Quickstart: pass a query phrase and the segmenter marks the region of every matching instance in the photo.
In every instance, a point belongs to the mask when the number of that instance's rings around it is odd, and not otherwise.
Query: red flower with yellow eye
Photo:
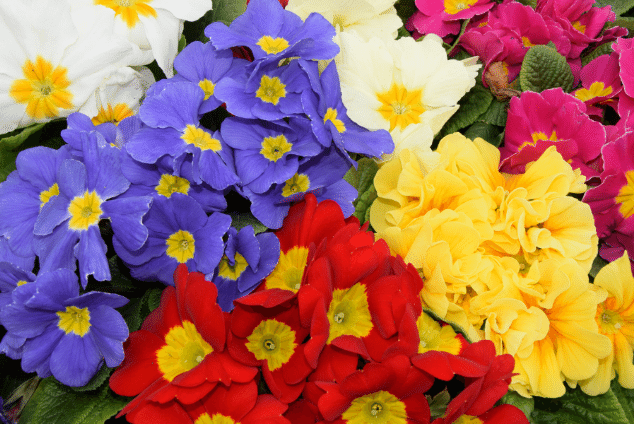
[[[225,350],[226,332],[225,317],[217,302],[217,289],[213,283],[205,280],[203,273],[188,273],[186,266],[181,263],[174,274],[176,288],[169,287],[164,290],[159,307],[146,318],[139,331],[133,332],[124,346],[125,358],[121,365],[110,378],[110,386],[115,393],[126,396],[136,396],[117,416],[127,415],[127,420],[132,423],[163,423],[170,412],[177,413],[181,406],[195,403],[203,398],[220,383],[227,386],[233,382],[244,383],[254,380],[258,369],[235,362]]]
[[[270,309],[250,304],[258,295],[250,295],[235,301],[235,307],[232,313],[229,339],[227,343],[229,351],[233,358],[246,365],[260,367],[266,383],[272,394],[282,402],[289,403],[297,399],[303,390],[306,377],[313,369],[308,363],[305,356],[307,345],[304,341],[309,333],[308,328],[301,327],[296,298]]]

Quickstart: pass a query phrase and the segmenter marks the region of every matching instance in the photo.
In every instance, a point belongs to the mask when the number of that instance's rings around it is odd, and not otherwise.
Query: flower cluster
[[[292,207],[278,236],[282,251],[279,264],[254,293],[235,300],[232,314],[224,314],[217,302],[220,290],[200,273],[188,271],[185,265],[179,265],[174,276],[176,286],[165,289],[160,304],[125,344],[125,360],[110,378],[110,386],[116,393],[135,397],[121,412],[131,423],[178,422],[255,422],[256,417],[278,423],[337,422],[371,419],[394,423],[431,423],[431,415],[426,395],[436,379],[449,382],[456,375],[464,377],[464,390],[447,406],[447,413],[433,423],[446,423],[499,413],[493,404],[508,391],[514,361],[510,355],[497,356],[491,341],[470,344],[448,325],[442,327],[421,309],[420,293],[424,284],[413,266],[390,254],[384,240],[377,241],[354,217],[345,219],[340,207],[331,199],[320,202],[310,193],[304,201]],[[500,410],[519,423],[527,422],[520,410],[507,405]],[[261,394],[256,388],[265,383],[269,393]]]

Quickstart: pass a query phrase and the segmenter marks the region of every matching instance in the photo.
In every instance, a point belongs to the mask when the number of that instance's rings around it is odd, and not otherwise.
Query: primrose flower
[[[155,60],[168,78],[173,76],[173,63],[178,51],[178,42],[183,29],[183,21],[196,21],[212,8],[211,2],[207,0],[184,0],[174,1],[140,0],[123,2],[118,0],[75,0],[72,8],[81,13],[89,13],[95,10],[107,10],[112,13],[104,22],[112,27],[115,34],[127,40],[134,49],[133,55],[128,65],[146,65]]]
[[[342,54],[336,60],[340,79],[343,103],[347,109],[348,116],[356,123],[370,130],[382,129],[391,131],[398,127],[401,131],[411,124],[423,123],[430,126],[434,134],[438,132],[446,122],[459,108],[458,100],[475,85],[475,79],[479,65],[471,65],[467,62],[448,59],[440,38],[432,33],[419,43],[408,37],[390,41],[374,38],[366,42],[354,34],[341,33]]]
[[[312,13],[318,13],[334,26],[337,33],[354,31],[365,40],[375,37],[391,39],[395,39],[398,29],[402,26],[402,22],[398,16],[394,7],[395,0],[355,0],[344,2],[337,0],[289,0],[286,9],[296,14],[304,20]],[[336,43],[339,37],[334,37]]]
[[[231,223],[230,216],[216,212],[208,217],[202,207],[193,198],[175,191],[169,198],[161,196],[155,199],[143,223],[148,232],[147,241],[136,249],[126,246],[118,233],[113,239],[113,244],[117,253],[130,268],[132,277],[142,280],[158,280],[170,285],[173,281],[172,277],[179,264],[187,264],[188,268],[207,274],[212,273],[221,260],[223,249],[223,237]]]
[[[460,30],[460,20],[468,19],[486,12],[493,7],[495,3],[490,0],[416,0],[415,4],[418,10],[409,18],[406,24],[406,28],[411,31],[415,30],[418,36],[432,33],[442,37],[452,34],[457,34]]]
[[[114,12],[106,10],[94,10],[78,13],[72,9],[69,1],[45,0],[29,0],[4,4],[0,10],[0,37],[3,41],[0,50],[3,66],[0,72],[0,107],[2,114],[0,121],[0,133],[6,133],[18,127],[66,116],[80,108],[103,80],[117,68],[127,64],[131,50],[129,43],[113,36],[112,20]],[[46,36],[42,37],[40,32],[32,28],[46,28]]]
[[[239,231],[232,227],[228,231],[228,235],[223,256],[214,275],[212,280],[217,287],[219,294],[218,302],[223,311],[230,312],[233,308],[233,301],[249,294],[276,267],[279,257],[279,242],[273,233],[265,233],[255,234],[252,226],[246,226]]]
[[[108,367],[114,367],[120,364],[124,357],[123,342],[128,338],[128,328],[121,315],[113,309],[125,305],[128,300],[120,295],[92,291],[80,296],[77,275],[68,269],[59,269],[51,272],[41,272],[34,281],[20,286],[13,292],[12,303],[3,308],[0,314],[0,320],[10,333],[26,339],[23,347],[22,367],[25,372],[36,372],[43,378],[52,375],[61,383],[71,386],[83,386],[93,377],[104,361]]]
[[[601,105],[606,104],[611,106],[617,111],[616,101],[618,103],[618,96],[622,90],[622,84],[619,75],[619,70],[618,55],[615,53],[608,55],[602,55],[593,60],[581,69],[581,83],[582,87],[576,90],[572,93],[576,98],[584,102],[588,108],[588,113],[593,115],[603,116],[603,110],[594,105]]]
[[[599,173],[596,168],[596,162],[600,160],[601,149],[606,141],[606,131],[601,123],[593,120],[586,114],[586,106],[578,99],[566,93],[560,87],[539,93],[525,92],[519,97],[512,98],[508,114],[508,128],[505,134],[504,146],[500,148],[501,156],[500,171],[514,174],[524,172],[527,164],[538,159],[549,146],[555,146],[558,152],[575,169],[579,168],[586,179],[598,177]]]
[[[120,168],[120,152],[117,148],[106,146],[102,148],[98,147],[95,133],[82,134],[83,146],[83,163],[73,159],[67,159],[62,162],[57,170],[58,194],[43,205],[34,227],[34,233],[37,237],[33,244],[35,253],[39,256],[41,270],[54,270],[60,268],[76,269],[75,260],[79,260],[79,272],[83,288],[87,283],[87,277],[92,274],[96,280],[102,281],[110,279],[110,271],[106,256],[107,247],[101,236],[98,223],[103,219],[110,219],[114,233],[127,246],[132,249],[139,249],[147,237],[147,230],[141,223],[142,218],[148,210],[151,202],[150,197],[126,198],[114,198],[128,189],[130,183],[122,174]]]
[[[223,22],[214,22],[205,29],[205,35],[210,39],[210,43],[219,50],[239,46],[248,47],[252,52],[256,62],[277,63],[282,59],[292,57],[298,57],[302,59],[332,59],[339,51],[339,47],[331,40],[335,34],[335,30],[332,25],[317,13],[312,14],[304,21],[294,13],[283,9],[278,0],[252,0],[248,5],[245,13],[236,18],[228,28]]]
[[[97,138],[97,143],[100,148],[108,146],[121,149],[143,125],[137,114],[128,117],[117,123],[111,122],[107,122],[100,124],[94,124],[91,118],[81,113],[77,112],[68,116],[67,121],[67,128],[61,131],[61,135],[64,140],[71,148],[71,155],[73,159],[83,160],[82,141],[82,133],[93,133]]]

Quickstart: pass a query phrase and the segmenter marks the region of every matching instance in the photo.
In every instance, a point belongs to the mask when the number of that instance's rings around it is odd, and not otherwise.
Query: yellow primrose
[[[599,368],[596,374],[590,379],[579,382],[581,389],[589,395],[596,395],[604,393],[610,388],[610,382],[615,376],[615,370],[618,375],[618,381],[621,386],[628,389],[634,389],[634,370],[633,359],[634,337],[634,281],[629,258],[626,251],[623,256],[601,269],[594,280],[594,284],[603,291],[604,301],[598,305],[595,318],[600,332],[608,337],[612,344],[612,353],[599,362]]]

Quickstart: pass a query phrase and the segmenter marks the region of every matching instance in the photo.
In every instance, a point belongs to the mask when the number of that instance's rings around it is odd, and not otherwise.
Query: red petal
[[[217,295],[217,289],[214,283],[204,279],[204,274],[196,272],[191,272],[188,277],[186,286],[184,290],[183,308],[182,313],[191,317],[192,321],[205,341],[211,344],[215,351],[220,352],[224,350],[226,338],[224,316],[220,306],[216,303]]]
[[[319,415],[317,406],[313,404],[313,403],[303,399],[299,399],[298,401],[291,403],[288,407],[288,411],[283,415],[293,424],[306,424],[304,423],[313,424],[319,420]]]
[[[346,396],[351,400],[358,397],[381,390],[385,390],[391,386],[395,380],[396,375],[390,367],[379,363],[369,363],[364,366],[363,370],[355,372],[343,380],[340,385],[340,390],[342,394]]]
[[[256,406],[240,421],[240,424],[290,424],[290,421],[281,415],[287,410],[288,405],[285,404],[279,401],[272,395],[262,395],[257,398]],[[306,423],[311,421],[302,421]]]
[[[179,403],[174,401],[164,404],[159,404],[152,402],[147,402],[133,412],[128,414],[126,417],[129,422],[136,424],[162,424],[185,423],[190,423],[191,419]]]
[[[318,404],[319,411],[326,420],[332,421],[338,418],[350,405],[353,399],[350,398],[340,392],[340,388],[338,384],[330,383],[324,383],[316,382],[316,386],[327,392],[318,398],[317,406]]]
[[[202,400],[206,412],[211,416],[217,413],[232,417],[235,422],[240,422],[242,418],[254,408],[258,394],[257,385],[255,381],[251,381],[245,384],[242,384],[234,382],[228,387],[220,385],[216,386],[210,394]]]
[[[431,418],[430,409],[426,398],[424,394],[418,393],[401,400],[405,403],[405,407],[408,420],[412,420],[417,424],[429,424]]]
[[[282,402],[287,403],[287,404],[296,400],[300,395],[305,385],[306,381],[302,380],[300,383],[293,385],[287,384],[284,380],[281,369],[276,370],[272,372],[266,367],[262,367],[262,373],[267,384],[272,394]]]
[[[251,293],[248,295],[235,300],[236,304],[239,304],[251,306],[261,306],[267,308],[273,308],[282,304],[294,298],[295,294],[293,291],[274,288]]]
[[[154,382],[162,378],[162,374],[158,368],[156,361],[156,351],[165,345],[165,342],[152,333],[143,330],[139,330],[130,334],[129,338],[124,345],[125,356],[123,361],[110,378],[110,387],[116,393],[125,396],[134,396],[140,393]]]
[[[529,424],[529,421],[521,410],[514,406],[506,404],[501,405],[478,417],[483,421],[484,424]]]
[[[171,328],[177,325],[181,325],[181,319],[178,311],[175,288],[169,287],[163,290],[159,306],[146,317],[140,329],[153,333],[163,340]]]

